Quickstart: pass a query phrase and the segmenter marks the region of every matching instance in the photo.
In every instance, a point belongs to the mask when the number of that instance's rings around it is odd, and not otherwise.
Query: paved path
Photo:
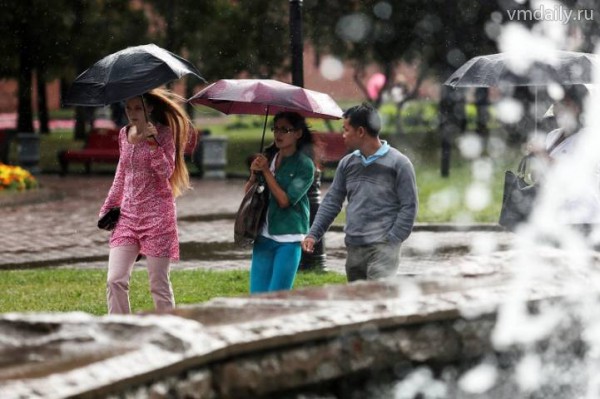
[[[108,233],[97,229],[96,224],[98,211],[111,184],[112,176],[104,175],[71,175],[64,178],[51,175],[43,175],[39,177],[42,187],[40,194],[0,199],[3,250],[0,259],[0,268],[18,268],[30,266],[45,266],[106,268]],[[197,179],[192,181],[194,189],[177,200],[182,260],[172,266],[176,268],[205,268],[214,270],[237,268],[248,269],[250,260],[250,251],[235,248],[232,241],[233,221],[231,217],[235,212],[242,196],[243,180],[203,180]],[[434,274],[454,275],[485,274],[492,272],[483,262],[471,263],[462,261],[473,255],[482,254],[486,256],[509,247],[512,240],[512,234],[495,231],[435,231],[421,227],[416,230],[403,246],[400,273],[409,275]],[[346,254],[343,243],[343,232],[329,231],[326,236],[327,269],[342,273]],[[146,264],[142,261],[137,264],[141,267]]]

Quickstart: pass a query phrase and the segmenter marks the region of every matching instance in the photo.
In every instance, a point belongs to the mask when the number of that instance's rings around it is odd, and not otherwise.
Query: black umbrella
[[[544,86],[554,83],[562,85],[588,84],[593,82],[592,70],[600,66],[600,57],[594,54],[565,51],[546,52],[544,59],[536,60],[526,65],[521,64],[525,58],[521,55],[508,52],[475,57],[469,60],[450,76],[444,84],[453,87],[471,87],[512,86]]]
[[[125,49],[104,57],[78,76],[71,86],[64,101],[65,105],[80,106],[103,106],[137,96],[186,75],[191,74],[204,81],[196,67],[191,63],[183,58],[153,44],[148,44]]]

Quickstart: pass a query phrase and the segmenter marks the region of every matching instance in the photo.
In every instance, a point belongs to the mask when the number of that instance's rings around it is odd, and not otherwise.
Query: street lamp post
[[[289,22],[290,27],[291,61],[292,84],[300,87],[304,87],[303,74],[303,47],[302,24],[302,0],[289,0],[290,7]],[[309,253],[303,252],[300,264],[300,269],[320,269],[324,268],[326,258],[324,237],[320,242],[315,245],[313,253]],[[320,204],[320,195],[321,173],[318,169],[315,174],[315,179],[308,192],[308,196],[310,204],[310,223],[312,223]]]
[[[300,87],[304,87],[303,76],[303,46],[302,23],[302,0],[289,0],[290,7],[289,22],[290,28],[291,58],[292,84]]]

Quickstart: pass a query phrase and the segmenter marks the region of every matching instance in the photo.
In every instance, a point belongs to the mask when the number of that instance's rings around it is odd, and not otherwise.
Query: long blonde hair
[[[190,136],[197,133],[187,113],[179,103],[185,101],[182,97],[170,91],[158,88],[144,94],[143,97],[146,102],[153,107],[151,115],[154,120],[169,127],[173,136],[175,147],[175,168],[173,173],[169,180],[172,192],[174,197],[178,197],[186,190],[191,188],[189,180],[189,173],[184,158],[184,154],[188,141],[195,138]]]

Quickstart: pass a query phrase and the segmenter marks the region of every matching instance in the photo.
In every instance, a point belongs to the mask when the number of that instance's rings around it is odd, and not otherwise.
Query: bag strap
[[[527,154],[520,160],[519,165],[517,171],[518,176],[523,177],[525,176],[529,162],[529,161],[533,156],[533,154]]]
[[[522,158],[519,164],[517,171],[519,176],[525,177],[529,163],[530,159],[534,157],[534,154],[530,153]],[[563,130],[558,137],[546,151],[548,154],[560,145],[568,137]]]
[[[555,149],[563,142],[566,140],[567,136],[563,130],[560,135],[555,141],[546,151],[548,154],[552,152]]]

